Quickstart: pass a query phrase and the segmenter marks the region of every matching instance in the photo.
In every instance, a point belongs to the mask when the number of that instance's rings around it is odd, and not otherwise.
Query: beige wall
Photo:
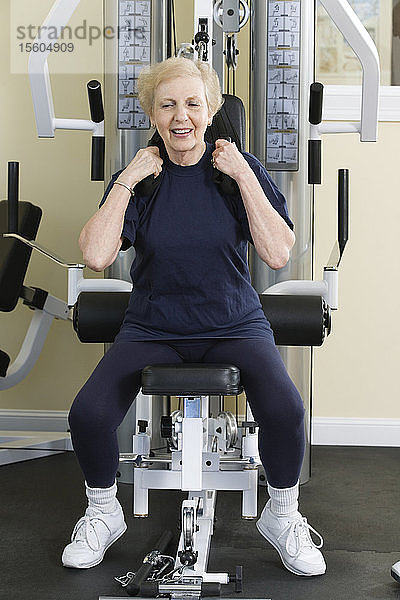
[[[328,259],[336,231],[336,191],[337,169],[350,168],[350,238],[340,267],[339,310],[333,313],[333,332],[323,346],[315,351],[315,395],[314,414],[320,416],[400,418],[400,409],[398,376],[400,360],[400,324],[398,313],[400,285],[398,259],[398,227],[400,216],[399,190],[397,180],[399,165],[398,141],[400,134],[400,123],[380,123],[378,143],[360,143],[355,135],[325,136],[323,150],[323,185],[316,191],[316,275],[321,275],[324,262]]]
[[[400,418],[397,378],[400,333],[396,307],[400,284],[397,277],[396,238],[400,209],[395,180],[400,124],[381,124],[379,143],[361,145],[354,136],[334,136],[324,140],[324,185],[316,191],[317,276],[321,273],[336,234],[336,174],[339,167],[349,168],[351,173],[351,216],[350,241],[343,260],[340,277],[340,309],[333,317],[333,332],[322,348],[316,349],[315,390],[314,415],[319,416],[339,416]],[[77,238],[81,228],[96,208],[103,184],[89,182],[89,159],[90,137],[86,132],[57,132],[54,140],[37,140],[27,75],[10,73],[9,2],[3,1],[0,5],[0,20],[4,25],[0,43],[0,123],[1,133],[0,158],[0,196],[6,197],[6,162],[18,159],[21,163],[21,198],[39,204],[44,213],[37,241],[71,260],[80,260]],[[24,381],[10,390],[1,393],[0,408],[67,410],[75,394],[102,355],[102,345],[80,345],[70,323],[54,322],[37,365]],[[100,51],[91,61],[92,71],[88,74],[51,76],[57,116],[88,118],[85,84],[91,77],[101,78],[102,59]],[[46,289],[59,298],[66,298],[66,272],[43,258],[33,255],[26,282]],[[25,333],[32,313],[20,304],[12,314],[0,313],[0,347],[15,358]],[[193,16],[187,11],[189,0],[179,0],[177,4],[178,26],[178,41],[189,40]],[[85,18],[101,23],[100,3],[95,0],[83,0],[74,19],[77,24]],[[239,42],[241,71],[246,71],[248,63],[248,30]],[[238,80],[238,93],[247,102],[248,88],[244,74]],[[42,0],[41,11],[44,16],[52,4],[52,0]],[[76,54],[69,57],[80,71],[81,58]]]

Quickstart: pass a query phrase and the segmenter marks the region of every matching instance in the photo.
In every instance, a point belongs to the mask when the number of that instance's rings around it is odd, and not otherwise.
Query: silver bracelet
[[[132,197],[135,195],[134,189],[130,187],[126,184],[117,180],[114,183],[114,185],[117,184],[123,187],[129,191]]]

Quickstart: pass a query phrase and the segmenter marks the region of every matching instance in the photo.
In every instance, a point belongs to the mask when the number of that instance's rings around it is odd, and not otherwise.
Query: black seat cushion
[[[21,241],[11,238],[4,238],[2,234],[8,232],[8,201],[0,201],[0,310],[4,312],[8,312],[14,309],[18,301],[24,281],[32,250]],[[18,205],[19,212],[18,221],[18,233],[29,240],[35,239],[39,226],[42,214],[41,209],[28,202],[20,201]]]
[[[142,394],[157,395],[189,396],[212,395],[235,395],[241,393],[243,389],[240,383],[240,370],[234,365],[221,364],[188,363],[174,365],[168,364],[152,365],[145,367],[142,371]]]

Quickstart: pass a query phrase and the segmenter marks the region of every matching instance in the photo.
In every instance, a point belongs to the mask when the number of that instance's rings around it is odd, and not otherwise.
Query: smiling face
[[[204,134],[207,126],[211,121],[203,81],[197,77],[178,77],[160,83],[155,90],[153,110],[151,118],[164,142],[169,157],[174,163],[182,165],[190,165],[198,162],[205,150]]]

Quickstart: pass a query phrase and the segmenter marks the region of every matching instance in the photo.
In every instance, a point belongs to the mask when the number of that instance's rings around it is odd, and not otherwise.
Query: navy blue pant
[[[163,363],[175,364],[185,362],[226,363],[235,365],[240,369],[241,378],[252,413],[259,426],[259,451],[268,481],[274,487],[282,488],[294,486],[299,478],[304,452],[304,407],[300,396],[290,377],[274,343],[266,338],[251,339],[212,339],[157,342],[116,342],[102,359],[75,399],[69,417],[73,445],[86,480],[90,487],[110,487],[114,483],[118,467],[119,455],[116,431],[140,389],[141,371],[144,366]]]

